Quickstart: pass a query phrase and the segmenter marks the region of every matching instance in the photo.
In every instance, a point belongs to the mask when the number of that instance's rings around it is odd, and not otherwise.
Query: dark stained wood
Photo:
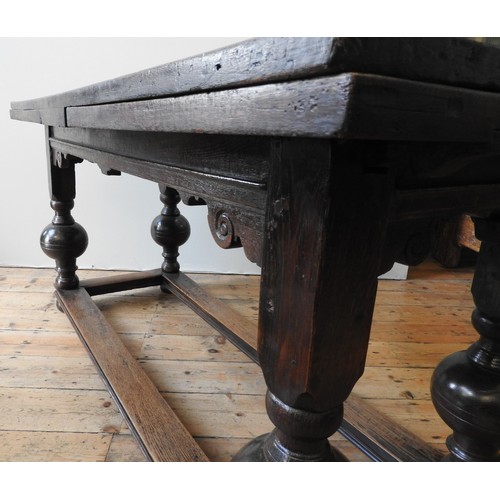
[[[437,412],[454,432],[448,437],[447,445],[450,452],[449,461],[500,461],[500,429],[497,418],[500,414],[500,297],[498,293],[500,270],[500,218],[496,214],[487,219],[474,219],[477,238],[482,241],[472,286],[472,294],[476,308],[472,315],[472,322],[480,337],[467,351],[462,351],[449,355],[435,369],[431,384],[431,394]]]
[[[43,109],[145,99],[233,87],[237,87],[346,72],[362,72],[465,87],[498,90],[500,77],[499,49],[467,39],[445,38],[312,38],[265,38],[255,39],[188,59],[167,64],[50,97],[12,103],[12,109]]]
[[[93,278],[80,281],[80,287],[84,288],[90,296],[93,296],[124,291],[153,286],[159,286],[163,280],[161,268],[156,270],[137,272],[133,272],[122,275],[114,275],[102,278]]]
[[[13,103],[13,109],[33,109],[76,105],[101,104],[107,102],[126,101],[200,92],[215,89],[262,83],[262,82],[287,79],[304,75],[322,74],[327,71],[331,50],[332,38],[308,38],[268,39],[264,38],[253,40],[198,56],[160,66],[58,95],[35,100]],[[285,56],[287,63],[282,65]]]
[[[175,134],[130,132],[96,129],[65,128],[55,127],[52,131],[52,137],[62,142],[75,144],[96,150],[155,163],[161,163],[185,169],[260,183],[264,182],[267,177],[271,159],[270,152],[271,139],[240,136],[211,136],[184,134]]]
[[[49,144],[55,150],[76,155],[80,155],[89,161],[97,163],[102,167],[123,172],[177,188],[188,194],[210,200],[219,201],[224,204],[229,203],[244,206],[250,218],[254,213],[263,216],[266,196],[264,184],[211,174],[191,171],[165,164],[161,164],[109,153],[73,144],[66,143],[52,139]]]
[[[487,214],[498,207],[498,202],[500,194],[500,184],[480,185],[456,186],[445,188],[434,188],[411,190],[400,190],[396,192],[391,218],[394,220],[417,219],[428,217],[450,216],[465,213],[477,215]]]
[[[459,225],[460,216],[447,219],[442,219],[436,221],[432,237],[432,257],[444,266],[450,268],[458,267],[462,257],[462,250],[457,241],[457,237]]]
[[[74,220],[71,214],[74,204],[74,199],[76,194],[75,185],[75,163],[82,161],[70,156],[48,151],[48,167],[49,187],[51,199],[51,206],[55,213],[51,223],[45,227],[40,237],[40,245],[44,253],[56,262],[57,275],[55,283],[56,288],[70,289],[78,287],[78,281],[76,259],[84,253],[88,244],[88,236],[84,228]]]
[[[276,142],[275,163],[269,185],[268,211],[265,231],[260,306],[258,351],[260,362],[269,391],[267,402],[269,416],[278,429],[260,444],[258,453],[270,460],[328,460],[329,454],[326,438],[338,429],[342,420],[342,406],[363,371],[391,194],[387,171],[370,171],[364,162],[362,149],[338,146],[317,140],[284,140]],[[324,384],[326,379],[335,380],[335,384]],[[351,227],[359,228],[356,232],[349,231]]]
[[[388,272],[396,262],[409,266],[415,266],[423,262],[429,254],[431,246],[431,230],[433,226],[432,219],[426,219],[421,219],[406,221],[392,221],[389,225],[379,272],[381,274]]]
[[[493,131],[490,141],[480,143],[458,142],[393,142],[387,145],[389,159],[397,168],[397,179],[396,184],[398,189],[405,190],[457,186],[467,186],[472,183],[477,185],[500,184],[500,174],[496,167],[500,160],[500,151],[498,147],[498,141],[500,137],[497,131]]]
[[[264,223],[264,218],[262,213],[254,214],[244,207],[240,206],[236,203],[232,204],[217,202],[212,202],[207,200],[208,210],[208,224],[215,242],[221,247],[226,249],[228,248],[243,247],[247,259],[261,267],[262,259],[262,235]]]
[[[323,137],[331,137],[343,129],[353,76],[347,74],[334,77],[257,86],[239,89],[152,100],[67,108],[66,125],[70,127],[94,127],[97,122],[100,128],[109,129],[167,132],[262,135],[303,135]],[[332,109],[336,110],[335,114],[330,113]]]
[[[285,141],[276,142],[276,163],[270,183],[261,295],[259,354],[264,373],[271,390],[276,390],[288,405],[300,404],[320,411],[344,401],[350,391],[347,386],[353,385],[362,372],[362,367],[356,361],[365,355],[379,265],[391,198],[390,184],[387,172],[371,171],[365,168],[362,149],[332,145],[324,141]],[[318,394],[318,400],[314,400],[315,373],[328,373],[331,369],[338,370],[340,383],[337,388],[328,387],[328,395]],[[328,343],[333,341],[340,347],[326,359],[322,359],[322,352],[331,352]],[[341,348],[343,337],[349,338],[350,348],[345,351]],[[337,290],[337,280],[342,293],[333,295],[325,290]],[[359,265],[343,265],[343,261],[355,262]],[[286,387],[280,387],[284,377],[288,380]],[[349,227],[357,227],[358,231],[351,233]],[[351,344],[354,336],[358,349]],[[309,394],[303,402],[299,396]],[[344,313],[350,316],[349,320],[343,317]]]
[[[371,75],[345,73],[337,76],[265,85],[224,91],[168,98],[90,106],[68,107],[66,111],[66,125],[70,127],[97,127],[105,129],[168,132],[285,136],[301,136],[325,138],[399,140],[486,142],[491,140],[493,132],[500,128],[500,96],[491,93]],[[470,123],[476,124],[472,129]]]
[[[500,209],[500,176],[498,172],[500,116],[500,49],[461,39],[310,39],[259,39],[201,56],[50,97],[12,104],[11,117],[50,125],[47,135],[53,204],[59,233],[77,227],[70,214],[74,196],[74,163],[84,159],[97,163],[104,173],[126,172],[164,185],[165,218],[181,220],[174,207],[180,197],[192,204],[207,204],[212,234],[222,248],[242,244],[249,258],[263,264],[257,354],[269,389],[265,403],[275,430],[249,444],[237,457],[244,460],[343,460],[342,456],[329,446],[328,437],[342,425],[343,405],[364,369],[378,276],[395,258],[414,263],[422,259],[428,247],[427,236],[435,219],[468,213],[486,219]],[[437,367],[432,394],[439,412],[455,431],[449,446],[455,460],[499,459],[498,344],[498,229],[495,217],[485,222],[480,261],[473,291],[477,307],[473,322],[482,337],[466,354],[454,355]],[[162,286],[181,297],[212,324],[254,357],[253,332],[177,271],[174,255],[182,230],[165,236],[159,227],[152,231],[168,255]],[[85,338],[95,340],[99,368],[108,378],[116,376],[121,398],[138,371],[119,368],[103,354],[114,350],[111,331],[82,289],[58,292],[70,317]],[[59,288],[77,287],[75,258],[85,249],[81,239],[63,238],[62,250],[52,245],[58,238],[46,239],[45,250],[56,259],[60,271]],[[362,424],[350,428],[354,440],[359,439],[370,453],[397,458],[388,444],[390,424],[373,420],[380,428],[377,438]],[[133,415],[144,410],[135,397],[144,383],[146,400],[154,392],[149,382],[140,378],[121,404]],[[424,450],[410,456],[432,458],[433,454]],[[143,443],[142,426],[132,424]],[[472,406],[462,396],[473,393]],[[420,444],[404,436],[402,443]],[[155,422],[157,417],[148,414],[146,422]],[[128,359],[118,346],[119,359]],[[158,412],[168,422],[157,401]]]
[[[180,212],[177,206],[181,200],[179,193],[174,189],[165,185],[160,184],[160,199],[164,205],[160,215],[153,220],[151,226],[151,236],[156,243],[162,246],[163,251],[162,255],[164,259],[161,268],[164,273],[177,273],[180,268],[177,258],[179,255],[179,247],[184,244],[188,240],[191,231],[189,222]]]
[[[51,139],[50,144],[55,150],[68,154],[79,155],[90,161],[95,162],[104,170],[120,171],[135,175],[167,185],[182,191],[183,197],[189,205],[191,196],[209,205],[209,223],[216,242],[221,243],[217,233],[218,213],[225,213],[236,230],[235,236],[242,245],[248,258],[253,262],[260,264],[262,249],[262,230],[264,223],[264,217],[266,194],[264,181],[255,182],[217,175],[171,166],[169,153],[164,152],[162,159],[163,163],[155,163],[97,150],[58,140]],[[185,139],[183,143],[186,148],[192,145],[193,149],[197,148],[200,140],[205,143],[205,138],[193,135],[189,140]],[[115,149],[119,150],[123,139],[117,141]],[[247,172],[246,161],[241,172]],[[245,173],[241,177],[246,177]]]
[[[375,461],[422,462],[429,462],[439,461],[443,458],[443,454],[391,420],[390,416],[382,414],[368,403],[352,393],[344,406],[344,420],[339,432],[356,445],[366,454]]]
[[[106,321],[102,314],[84,289],[80,288],[70,291],[58,291],[57,294],[61,304],[105,381],[111,394],[148,459],[155,461],[207,461],[207,458],[135,360],[121,342],[118,336]]]

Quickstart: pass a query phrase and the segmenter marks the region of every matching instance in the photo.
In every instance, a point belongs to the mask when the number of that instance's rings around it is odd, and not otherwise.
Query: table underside
[[[51,150],[96,163],[105,175],[118,175],[122,172],[172,187],[180,193],[182,201],[188,205],[207,205],[209,226],[216,243],[223,248],[243,246],[248,259],[260,265],[261,259],[267,199],[267,183],[270,171],[279,161],[275,148],[282,140],[301,143],[304,149],[327,143],[341,147],[343,141],[324,139],[279,138],[252,136],[159,133],[56,127],[47,127],[48,141]],[[351,141],[353,148],[363,148],[368,159],[367,172],[392,171],[394,188],[389,216],[390,223],[388,241],[391,246],[401,232],[420,232],[435,220],[465,213],[476,215],[487,214],[498,207],[498,195],[500,191],[500,149],[493,143],[392,142],[361,141]],[[220,223],[230,221],[230,234],[221,235]],[[389,250],[391,261],[394,252]]]
[[[59,153],[68,158],[84,159],[97,164],[105,174],[111,175],[126,172],[178,190],[185,204],[208,204],[209,214],[208,221],[215,241],[224,248],[242,245],[249,259],[260,264],[265,230],[268,174],[276,161],[275,146],[281,139],[261,137],[155,133],[50,127],[47,131],[51,154]],[[177,296],[257,363],[258,333],[245,319],[238,316],[219,300],[210,296],[182,273],[166,274],[157,270],[108,279],[86,281],[74,290],[57,290],[58,303],[69,317],[147,458],[153,460],[206,460],[205,456],[136,363],[123,347],[118,337],[92,301],[91,296],[147,286],[159,286]],[[427,241],[433,220],[465,212],[482,214],[496,208],[500,188],[487,165],[497,160],[497,152],[488,145],[470,145],[424,144],[418,149],[411,143],[372,144],[360,141],[359,145],[377,160],[370,165],[371,171],[394,169],[396,178],[391,207],[386,247],[387,258],[382,264],[381,273],[399,258],[403,262],[413,264],[425,257],[427,249],[408,250],[408,241],[419,235],[418,243]],[[441,454],[351,394],[345,405],[345,416],[339,431],[375,461],[433,461],[442,459]],[[312,148],[326,140],[310,139],[304,141],[304,148]],[[231,227],[230,233],[220,234],[221,222]],[[486,177],[481,179],[481,170],[476,168],[478,162],[482,164]],[[470,175],[475,175],[478,184],[470,185]],[[107,354],[110,349],[117,355],[111,359]],[[304,139],[285,139],[300,144]],[[335,148],[335,141],[326,141]],[[450,164],[458,156],[460,160]]]

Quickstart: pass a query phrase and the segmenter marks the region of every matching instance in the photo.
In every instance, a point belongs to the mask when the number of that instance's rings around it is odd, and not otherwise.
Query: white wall
[[[41,231],[51,220],[53,213],[49,206],[43,125],[10,120],[9,116],[10,102],[53,94],[151,67],[244,40],[244,38],[213,38],[0,38],[0,62],[2,70],[2,84],[0,88],[0,134],[2,141],[0,152],[1,181],[0,186],[0,266],[53,267],[53,262],[40,251],[38,240]],[[126,175],[119,177],[105,177],[94,164],[85,162],[77,166],[77,196],[73,215],[87,230],[90,240],[88,249],[78,261],[79,268],[121,269],[146,269],[159,267],[162,260],[160,247],[150,238],[150,223],[162,209],[156,184]],[[242,249],[221,250],[213,240],[206,221],[206,207],[188,207],[181,205],[181,211],[190,220],[192,231],[189,241],[181,247],[180,263],[183,270],[238,273],[259,273],[259,268],[247,260]],[[400,279],[406,277],[406,268],[399,266],[388,276]]]
[[[0,266],[53,266],[53,262],[40,251],[38,240],[41,231],[50,221],[53,215],[49,205],[43,125],[10,120],[9,115],[10,102],[49,95],[151,67],[237,42],[245,38],[0,38],[0,60],[2,71],[2,84],[0,88],[0,132],[2,139],[1,155],[0,212],[1,242],[0,247]],[[77,198],[73,213],[76,220],[84,226],[89,234],[89,247],[78,263],[81,268],[143,269],[159,267],[162,261],[161,249],[150,237],[150,223],[162,209],[157,184],[126,175],[119,177],[105,177],[95,165],[85,162],[77,166]],[[181,210],[191,222],[192,237],[181,249],[180,263],[184,270],[245,273],[256,273],[260,270],[245,258],[242,249],[222,250],[213,241],[206,220],[206,207],[186,207],[181,205]]]

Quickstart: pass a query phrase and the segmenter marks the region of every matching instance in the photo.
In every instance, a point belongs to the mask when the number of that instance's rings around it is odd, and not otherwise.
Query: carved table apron
[[[448,440],[449,460],[498,460],[500,455],[500,176],[499,161],[500,99],[500,54],[497,49],[464,39],[373,39],[294,38],[251,40],[231,47],[51,97],[12,103],[11,118],[45,124],[53,221],[42,233],[41,248],[57,262],[57,301],[72,322],[148,459],[156,460],[207,460],[204,454],[122,344],[91,299],[93,295],[154,285],[179,297],[261,366],[268,388],[266,407],[275,430],[250,442],[235,460],[304,461],[344,459],[327,441],[337,429],[375,460],[440,460],[440,454],[397,425],[381,432],[384,418],[349,393],[364,370],[378,277],[397,261],[415,266],[427,256],[433,222],[464,213],[474,216],[477,237],[483,241],[472,290],[476,306],[472,321],[481,338],[468,351],[450,355],[435,369],[431,392],[437,411],[454,431]],[[164,250],[161,270],[78,283],[76,260],[85,250],[88,236],[71,215],[75,194],[75,166],[84,159],[97,164],[107,175],[124,172],[159,183],[163,208],[152,224],[151,235]],[[212,237],[223,248],[242,245],[248,258],[262,267],[258,332],[216,298],[210,297],[178,269],[178,249],[189,238],[189,224],[177,207],[181,199],[187,204],[207,204]]]

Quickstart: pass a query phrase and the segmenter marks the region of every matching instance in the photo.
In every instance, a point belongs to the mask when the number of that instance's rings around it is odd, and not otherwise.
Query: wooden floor
[[[0,462],[47,461],[142,461],[143,457],[67,319],[55,306],[52,289],[54,271],[42,269],[0,268]],[[151,288],[104,296],[95,299],[125,343],[211,460],[228,462],[234,453],[251,438],[269,431],[272,427],[264,410],[265,386],[259,368],[172,295]],[[357,394],[426,441],[444,450],[444,441],[449,431],[436,414],[430,401],[429,383],[433,368],[445,355],[464,348],[477,338],[469,322],[473,306],[469,291],[473,269],[445,270],[430,261],[410,271],[408,281],[380,281],[366,373],[354,389]],[[257,321],[258,277],[210,275],[190,275],[211,292],[252,320]],[[369,460],[340,436],[334,436],[331,441],[353,461]],[[109,271],[79,271],[82,278],[109,275]]]

